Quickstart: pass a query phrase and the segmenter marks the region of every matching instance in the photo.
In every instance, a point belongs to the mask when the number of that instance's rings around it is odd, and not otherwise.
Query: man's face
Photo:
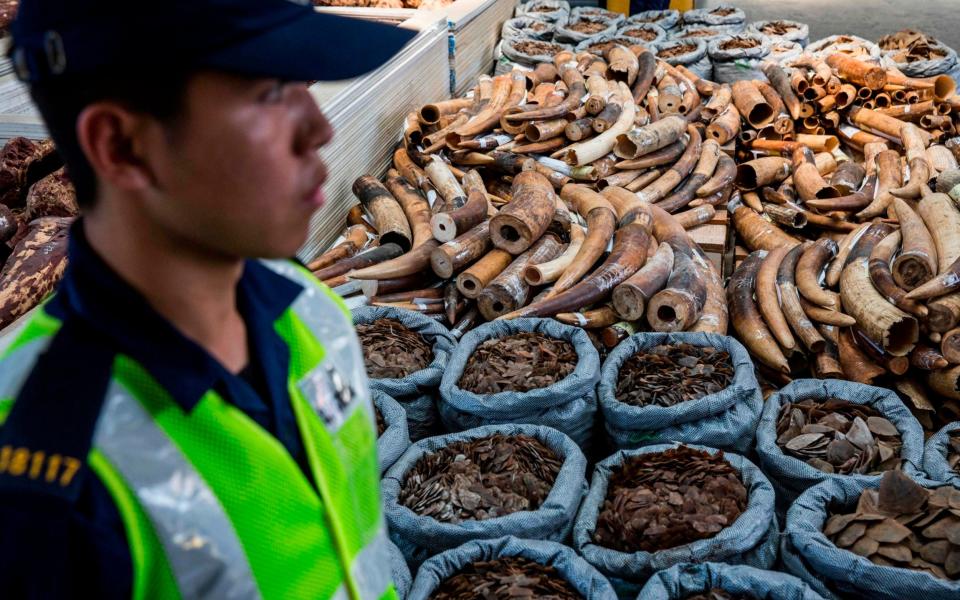
[[[207,250],[230,257],[291,257],[306,240],[310,217],[325,201],[321,189],[328,173],[316,150],[331,140],[333,131],[304,84],[285,83],[274,80],[256,80],[205,72],[193,78],[187,88],[183,117],[151,146],[157,192],[144,203],[152,218],[183,239]]]

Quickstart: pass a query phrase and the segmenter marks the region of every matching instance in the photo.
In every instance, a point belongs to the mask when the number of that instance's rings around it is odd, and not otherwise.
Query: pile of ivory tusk
[[[737,267],[726,288],[733,331],[753,354],[764,377],[776,386],[794,377],[840,378],[897,389],[928,432],[960,417],[960,199],[959,145],[948,137],[955,132],[954,111],[960,107],[954,81],[946,76],[918,80],[838,52],[822,59],[806,54],[784,67],[767,64],[763,70],[769,81],[741,81],[714,94],[732,99],[726,109],[739,114],[718,128],[716,120],[707,127],[708,136],[719,141],[738,137],[736,191],[729,207],[739,242],[751,252]]]
[[[563,52],[534,70],[481,78],[469,96],[429,104],[406,117],[402,140],[384,181],[364,175],[353,186],[360,204],[351,214],[341,242],[308,266],[316,275],[354,302],[409,308],[448,322],[457,336],[484,320],[547,316],[582,327],[611,348],[636,330],[727,332],[728,317],[723,285],[718,272],[685,230],[710,221],[734,192],[735,164],[716,141],[706,139],[701,92],[710,93],[716,86],[659,60],[642,46],[610,45],[597,54]]]
[[[363,291],[365,302],[413,309],[449,321],[456,336],[481,321],[529,316],[550,317],[586,328],[610,348],[636,330],[726,332],[727,324],[752,353],[766,382],[777,387],[796,377],[840,378],[892,387],[902,394],[927,429],[960,417],[960,201],[959,145],[950,139],[960,101],[952,78],[913,79],[839,52],[822,59],[805,53],[787,65],[763,64],[765,80],[719,85],[659,60],[643,47],[610,44],[592,53],[562,52],[532,71],[482,78],[469,96],[428,105],[407,117],[400,146],[384,183],[365,175],[354,187],[363,208],[354,210],[342,242],[310,266],[319,277],[346,294]],[[684,230],[712,219],[717,206],[728,209],[740,243],[752,252],[737,268],[725,290],[716,271]]]

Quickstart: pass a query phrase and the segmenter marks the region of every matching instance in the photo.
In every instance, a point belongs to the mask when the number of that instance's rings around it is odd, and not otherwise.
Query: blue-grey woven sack
[[[951,432],[960,435],[960,422],[954,422],[947,425],[929,439],[924,447],[923,462],[923,470],[927,476],[934,481],[949,483],[960,488],[960,472],[950,468],[947,459],[947,454],[949,446],[949,439]]]
[[[759,569],[743,565],[731,565],[720,563],[707,562],[698,564],[684,563],[656,573],[643,588],[636,600],[682,600],[694,594],[707,593],[712,589],[719,588],[733,595],[744,595],[757,600],[823,600],[822,596],[797,577],[783,573]]]
[[[902,469],[911,477],[919,474],[923,456],[923,433],[920,425],[895,393],[886,389],[840,380],[799,379],[768,397],[765,403],[757,431],[757,450],[760,464],[778,492],[778,510],[785,512],[794,499],[807,489],[825,480],[842,479],[851,479],[859,481],[879,481],[881,475],[844,475],[828,474],[784,453],[777,444],[776,422],[781,406],[787,402],[798,402],[809,399],[822,401],[834,399],[869,405],[894,424],[900,433],[903,444],[901,449]]]
[[[682,442],[745,453],[753,446],[754,433],[761,413],[763,401],[756,378],[754,365],[746,349],[732,337],[703,333],[643,333],[634,335],[620,343],[608,356],[602,367],[598,395],[606,429],[616,448],[624,449],[668,442]],[[730,386],[720,392],[670,407],[652,405],[640,407],[620,402],[616,397],[619,373],[624,363],[635,355],[660,345],[685,344],[701,347],[709,346],[728,353],[734,370],[734,376]]]
[[[713,66],[707,52],[707,42],[702,38],[692,37],[684,39],[673,38],[668,41],[661,42],[652,47],[652,51],[659,56],[663,51],[682,46],[694,45],[694,50],[674,56],[660,58],[672,66],[683,66],[702,79],[713,80]]]
[[[493,539],[509,535],[532,539],[562,541],[568,536],[578,509],[587,488],[585,479],[586,459],[579,447],[567,436],[551,428],[532,425],[502,425],[483,427],[459,433],[425,439],[412,445],[384,476],[380,484],[391,538],[401,550],[411,566],[417,566],[432,555],[476,539]],[[528,435],[537,439],[553,451],[563,463],[549,495],[538,509],[513,513],[505,516],[479,521],[469,521],[458,524],[440,522],[430,517],[420,516],[399,502],[400,491],[407,474],[423,456],[445,447],[453,442],[488,437],[498,433],[506,435]]]
[[[570,19],[575,20],[582,17],[591,17],[598,16],[614,23],[619,26],[626,20],[626,16],[621,13],[604,9],[594,6],[577,6],[572,9]]]
[[[370,387],[384,392],[402,405],[407,413],[409,437],[414,441],[438,433],[438,422],[436,404],[439,384],[451,353],[455,346],[455,342],[447,329],[440,323],[422,314],[406,310],[387,307],[362,307],[352,312],[354,325],[371,323],[379,319],[389,319],[396,320],[409,329],[418,333],[432,346],[434,358],[428,367],[400,379],[371,379]]]
[[[501,30],[501,37],[505,39],[523,38],[539,40],[550,40],[553,36],[555,29],[555,24],[535,18],[531,16],[519,16],[505,21]]]
[[[565,0],[533,0],[529,2],[518,3],[515,12],[515,16],[528,16],[555,23],[559,22],[565,23],[569,16],[571,9],[569,2]]]
[[[743,10],[736,7],[730,4],[720,4],[715,7],[689,10],[682,13],[682,20],[685,25],[708,25],[712,26],[727,25],[738,25],[745,28],[746,15]],[[723,11],[731,13],[723,15],[717,13]]]
[[[635,23],[653,23],[669,31],[680,25],[680,11],[668,9],[669,10],[656,10],[644,11],[633,14],[625,20],[628,22]]]
[[[616,35],[632,41],[634,45],[650,46],[667,40],[668,36],[667,31],[658,25],[649,23],[625,23],[617,30]],[[655,37],[648,40],[634,34],[637,30],[649,32]]]
[[[472,541],[428,559],[420,568],[408,598],[410,600],[428,600],[441,583],[460,572],[465,566],[478,561],[488,561],[505,557],[523,557],[540,564],[553,566],[585,600],[614,600],[616,596],[610,583],[596,570],[570,548],[555,542],[531,540],[509,536],[496,539]]]
[[[785,19],[776,19],[770,20],[756,21],[747,26],[748,32],[766,36],[774,41],[789,41],[798,43],[801,47],[805,47],[809,42],[809,28],[807,24]],[[783,34],[774,34],[763,32],[764,27],[775,23],[782,23],[795,28]]]
[[[595,387],[599,378],[600,364],[598,352],[583,329],[562,324],[552,319],[516,319],[495,321],[483,325],[466,334],[451,356],[440,384],[439,412],[444,425],[451,431],[461,431],[490,424],[527,423],[551,427],[565,433],[584,448],[589,446],[597,408]],[[578,362],[573,372],[560,381],[548,387],[522,392],[504,392],[488,395],[481,395],[461,389],[458,384],[468,361],[478,346],[486,340],[530,332],[539,333],[551,338],[566,340],[574,346],[578,356]]]
[[[714,81],[720,83],[732,83],[742,80],[755,80],[766,81],[766,76],[761,69],[762,64],[770,54],[771,40],[762,34],[748,32],[715,38],[708,43],[708,54],[713,65]],[[757,46],[750,48],[723,48],[725,44],[741,41],[753,41]]]
[[[678,444],[664,444],[617,452],[596,466],[588,494],[584,500],[574,526],[573,543],[579,553],[610,580],[621,598],[635,598],[646,581],[656,572],[684,562],[722,562],[769,568],[776,560],[779,531],[774,511],[774,490],[764,474],[744,457],[734,454],[724,454],[725,458],[738,473],[748,492],[748,505],[734,523],[711,538],[654,553],[644,552],[627,553],[597,545],[592,538],[600,512],[607,494],[609,478],[614,468],[622,464],[625,458],[677,448]],[[715,454],[719,450],[693,445],[687,446]]]
[[[829,515],[838,512],[848,512],[854,510],[862,490],[879,487],[879,480],[865,481],[846,478],[829,480],[809,489],[797,499],[788,512],[786,528],[782,543],[782,560],[788,570],[805,581],[824,597],[838,600],[846,598],[868,598],[872,600],[955,600],[960,597],[960,582],[941,579],[919,571],[875,565],[866,558],[838,547],[823,534],[822,529]],[[938,485],[927,480],[917,479],[926,486]]]
[[[384,421],[386,428],[382,435],[377,438],[377,449],[379,470],[381,475],[403,454],[410,445],[410,441],[408,433],[406,412],[398,402],[380,390],[372,390],[372,396],[376,409],[380,414]]]
[[[390,558],[391,570],[394,584],[398,594],[399,600],[405,600],[408,596],[410,588],[412,584],[412,578],[410,570],[402,554],[397,546],[391,542],[387,542]]]
[[[601,16],[589,16],[585,15],[578,17],[571,15],[567,22],[559,21],[554,34],[555,41],[576,45],[585,40],[594,37],[602,35],[612,35],[616,33],[619,21],[611,20]],[[602,25],[604,28],[592,33],[584,33],[571,28],[572,25],[584,21]]]

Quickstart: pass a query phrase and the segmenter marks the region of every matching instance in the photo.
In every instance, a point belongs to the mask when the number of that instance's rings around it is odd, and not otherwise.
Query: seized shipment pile
[[[535,70],[482,78],[470,98],[441,101],[408,116],[403,142],[383,183],[368,175],[358,179],[353,189],[373,222],[365,221],[359,208],[353,212],[342,242],[309,266],[318,277],[345,293],[364,291],[372,305],[395,305],[448,321],[456,337],[484,319],[552,316],[565,323],[600,331],[611,347],[639,327],[665,332],[692,331],[726,334],[726,304],[719,274],[684,229],[709,221],[733,191],[735,164],[696,126],[701,99],[689,74],[657,59],[641,46],[608,48],[606,59],[596,54],[563,52]]]
[[[732,327],[760,364],[761,374],[776,386],[807,372],[818,378],[841,378],[868,384],[886,384],[904,395],[923,425],[931,432],[960,415],[958,376],[960,332],[960,295],[956,281],[960,266],[960,211],[953,196],[959,148],[951,140],[954,105],[960,105],[953,80],[946,76],[918,80],[840,52],[820,56],[803,54],[786,69],[767,64],[764,70],[770,82],[742,81],[731,86],[731,95],[745,122],[739,131],[737,193],[729,208],[741,243],[752,253],[738,265],[728,287]]]
[[[887,386],[899,393],[928,434],[960,416],[960,240],[960,143],[952,142],[960,100],[950,76],[913,77],[893,65],[912,64],[939,51],[933,41],[901,33],[879,46],[852,36],[835,36],[798,50],[753,56],[757,48],[806,43],[806,27],[784,20],[745,25],[690,21],[685,31],[710,34],[714,62],[745,60],[747,78],[715,83],[697,65],[671,60],[701,45],[696,34],[673,41],[685,23],[664,13],[624,21],[601,10],[571,12],[562,2],[541,1],[519,16],[509,42],[529,57],[481,80],[467,96],[428,104],[409,115],[386,178],[363,175],[353,189],[361,205],[351,213],[341,242],[309,266],[353,304],[412,310],[447,325],[456,339],[484,322],[540,316],[585,329],[598,347],[613,348],[638,331],[672,335],[621,358],[607,394],[626,408],[690,413],[681,420],[638,424],[619,447],[651,447],[662,428],[695,427],[708,414],[724,432],[746,424],[744,448],[753,447],[757,418],[742,399],[720,405],[717,396],[732,387],[741,367],[729,345],[681,340],[681,331],[726,335],[728,325],[753,358],[763,391],[771,392],[805,376]],[[714,449],[736,447],[728,443],[612,457],[602,463],[604,494],[582,502],[574,529],[575,549],[627,598],[656,570],[709,559],[696,555],[664,565],[653,558],[675,548],[674,558],[699,547],[712,557],[751,508],[763,517],[752,524],[751,537],[722,561],[758,572],[754,592],[717,583],[697,590],[704,597],[759,597],[764,585],[794,587],[811,599],[818,573],[787,566],[799,579],[768,571],[777,555],[775,534],[796,494],[843,486],[877,486],[883,476],[920,477],[917,428],[911,416],[879,409],[854,388],[776,404],[771,443],[785,466],[773,488],[788,501],[774,509],[769,485],[753,466],[752,484]],[[525,502],[542,513],[550,502],[524,500],[526,491],[475,483],[485,467],[466,450],[453,445],[423,457],[398,496],[405,507],[483,534],[469,538],[501,544],[495,515],[515,516]],[[913,526],[908,521],[952,526],[951,496],[930,486],[932,512],[884,510],[830,523],[828,543],[845,552],[863,550],[875,565],[901,566],[952,577],[955,558],[947,531],[920,529],[897,540],[886,530],[862,536],[856,523]],[[576,359],[569,343],[536,334],[513,332],[476,344],[456,383],[479,396],[545,389],[569,376]],[[494,597],[524,596],[554,578],[541,574],[551,561],[463,560],[468,544],[426,548],[422,538],[407,560],[449,573],[431,584],[438,594],[483,580]],[[727,210],[742,251],[727,285],[687,230],[709,221]],[[817,473],[790,486],[793,462]],[[420,470],[433,460],[448,465],[446,475]],[[663,35],[652,28],[659,18],[675,33]],[[598,462],[610,445],[588,449]],[[944,460],[957,461],[952,445]]]

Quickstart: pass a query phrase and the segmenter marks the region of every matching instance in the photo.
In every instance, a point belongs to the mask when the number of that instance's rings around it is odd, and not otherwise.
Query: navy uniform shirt
[[[276,437],[312,480],[287,389],[289,349],[273,328],[274,321],[291,305],[303,288],[256,262],[248,260],[237,289],[238,308],[247,327],[250,363],[240,374],[232,374],[197,344],[185,337],[153,309],[139,293],[119,277],[94,251],[83,234],[82,220],[71,228],[68,269],[56,295],[47,304],[46,311],[64,322],[62,329],[35,367],[0,434],[3,444],[27,436],[38,439],[58,430],[89,444],[109,374],[113,354],[122,353],[139,362],[188,414],[208,390],[213,389]],[[109,492],[94,473],[85,468],[68,501],[19,487],[11,478],[0,478],[0,596],[7,598],[69,598],[130,599],[134,572],[123,523]],[[69,408],[59,411],[49,397],[61,394],[69,397]],[[35,406],[38,417],[22,416]],[[87,418],[77,416],[85,412],[95,413]],[[37,432],[11,431],[19,427]]]

